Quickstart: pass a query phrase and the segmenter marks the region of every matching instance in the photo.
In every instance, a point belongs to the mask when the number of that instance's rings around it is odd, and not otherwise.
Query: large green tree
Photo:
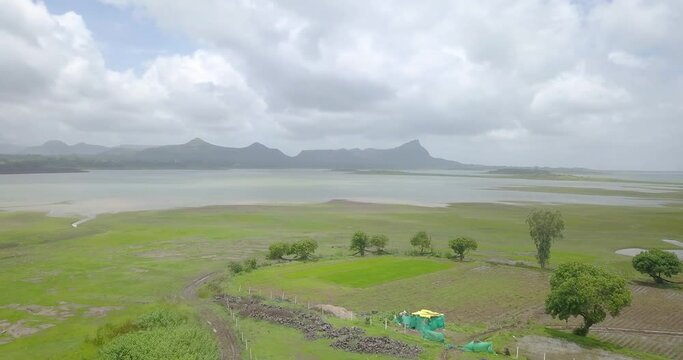
[[[431,237],[424,231],[420,231],[413,236],[410,241],[410,244],[414,247],[418,249],[420,255],[424,255],[429,250],[431,253]]]
[[[295,256],[297,260],[306,260],[310,258],[318,247],[318,243],[314,240],[310,239],[305,239],[294,242],[291,246],[290,249],[290,254]]]
[[[607,314],[617,316],[623,308],[631,304],[631,293],[627,286],[625,279],[609,273],[602,269],[591,265],[573,262],[560,265],[551,277],[550,284],[551,290],[545,302],[545,311],[552,316],[564,320],[579,316],[583,317],[583,325],[574,330],[575,334],[583,336],[587,335],[591,326],[604,320]]]
[[[535,244],[537,251],[536,257],[541,267],[545,268],[550,257],[550,251],[553,240],[562,238],[565,225],[560,212],[541,209],[534,209],[529,215],[526,220],[529,227],[529,233]]]
[[[351,241],[350,250],[355,251],[354,255],[355,254],[362,256],[364,256],[367,248],[370,244],[368,236],[365,232],[361,231],[356,231],[353,235]]]
[[[651,249],[651,250],[643,252],[635,256],[632,260],[632,264],[635,269],[641,273],[649,275],[654,279],[656,283],[662,283],[665,281],[664,277],[671,277],[681,272],[681,262],[675,254],[658,249]]]
[[[370,245],[375,248],[375,253],[377,254],[381,254],[385,253],[385,247],[387,246],[389,239],[386,235],[382,234],[374,234],[370,239]]]
[[[478,245],[476,241],[470,238],[466,237],[457,237],[459,238],[449,240],[449,246],[462,262],[466,253],[477,249]]]

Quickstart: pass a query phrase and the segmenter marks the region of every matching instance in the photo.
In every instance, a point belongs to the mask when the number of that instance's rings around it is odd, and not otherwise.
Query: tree
[[[643,252],[635,256],[632,260],[632,264],[635,269],[641,273],[649,275],[654,279],[656,283],[662,283],[666,280],[662,277],[671,277],[681,272],[681,262],[675,254],[657,249],[651,249],[651,250]]]
[[[531,212],[526,220],[529,227],[529,232],[531,237],[534,241],[537,251],[536,256],[542,269],[545,267],[550,257],[550,250],[553,239],[560,239],[563,237],[564,223],[560,211],[553,211],[537,209]]]
[[[470,238],[466,237],[457,237],[459,238],[449,240],[449,246],[455,253],[459,257],[460,261],[464,261],[464,255],[471,250],[473,251],[477,249],[478,245],[476,241]]]
[[[293,243],[290,248],[290,255],[295,255],[297,260],[306,260],[310,258],[313,253],[314,253],[318,246],[317,242],[311,239],[304,239]]]
[[[573,262],[560,265],[551,278],[550,283],[551,291],[545,302],[545,312],[553,317],[557,317],[562,320],[566,320],[570,317],[582,316],[584,325],[574,330],[575,334],[582,336],[587,335],[591,326],[604,320],[608,312],[612,316],[617,316],[623,308],[631,304],[631,294],[624,279],[618,276],[611,274],[600,268],[591,265]]]
[[[385,248],[389,240],[389,239],[386,235],[382,234],[376,234],[371,237],[370,241],[370,245],[374,247],[375,247],[375,253],[377,254],[381,254],[385,253]]]
[[[420,231],[413,236],[410,241],[411,245],[419,249],[419,254],[424,255],[427,249],[431,251],[431,239],[429,235],[424,231]]]
[[[266,257],[271,260],[284,260],[284,256],[291,254],[291,247],[289,243],[283,242],[277,242],[269,245],[269,251]]]
[[[368,237],[366,233],[362,231],[356,231],[353,235],[351,241],[350,250],[355,251],[354,255],[359,254],[360,256],[364,256],[366,250],[370,243]]]

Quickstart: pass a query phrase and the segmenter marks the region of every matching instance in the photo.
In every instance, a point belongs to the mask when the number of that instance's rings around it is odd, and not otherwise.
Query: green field
[[[84,340],[102,325],[134,318],[163,303],[177,304],[185,302],[180,295],[187,283],[205,273],[224,270],[228,261],[253,256],[262,258],[269,244],[276,241],[292,241],[307,237],[319,241],[318,254],[335,262],[319,261],[314,272],[297,265],[269,267],[262,272],[283,272],[267,276],[258,271],[226,286],[232,287],[242,281],[264,291],[270,288],[298,294],[302,300],[322,301],[360,311],[383,310],[389,311],[427,307],[446,312],[454,327],[448,330],[464,335],[521,318],[528,304],[541,302],[548,274],[534,269],[493,264],[497,262],[534,262],[533,245],[528,237],[524,220],[533,205],[461,204],[441,208],[332,202],[318,205],[213,207],[103,215],[76,228],[69,226],[75,219],[50,217],[36,213],[4,212],[0,217],[0,327],[16,329],[16,337],[7,332],[0,336],[0,359],[77,359],[97,357],[98,348]],[[615,249],[629,247],[671,247],[660,239],[683,239],[683,208],[675,206],[653,207],[620,207],[577,205],[555,206],[563,213],[567,226],[565,238],[554,245],[550,265],[576,259],[602,265],[631,279],[643,281],[648,279],[632,271],[629,258],[613,254]],[[350,234],[359,229],[372,233],[386,233],[390,238],[389,249],[400,255],[411,250],[407,240],[417,231],[428,230],[438,253],[447,253],[447,240],[457,236],[471,236],[479,242],[480,249],[464,265],[439,258],[435,262],[399,256],[389,260],[374,258],[345,270]],[[271,278],[283,280],[276,286],[269,282]]]
[[[315,267],[303,265],[294,265],[279,269],[278,275],[283,274],[288,279],[295,281],[303,279],[313,279],[347,287],[361,288],[438,271],[451,267],[450,263],[432,261],[423,259],[413,258],[398,259],[385,257],[378,257],[372,258],[368,257],[364,259],[353,262],[353,266],[349,266],[348,261],[325,263]],[[269,273],[264,276],[273,275]]]

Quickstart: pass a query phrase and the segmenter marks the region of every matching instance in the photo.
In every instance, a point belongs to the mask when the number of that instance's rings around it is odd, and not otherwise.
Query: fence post
[[[388,326],[388,321],[385,317],[384,328],[386,330]]]
[[[519,353],[519,348],[517,345],[516,350],[516,354],[515,359],[518,359]]]

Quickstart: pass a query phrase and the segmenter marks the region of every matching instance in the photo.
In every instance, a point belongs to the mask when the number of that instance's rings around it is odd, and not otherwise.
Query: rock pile
[[[270,322],[297,329],[303,332],[308,340],[323,338],[335,339],[331,346],[347,351],[360,353],[379,354],[408,358],[417,357],[422,350],[417,346],[413,346],[387,337],[367,337],[363,329],[352,327],[344,327],[336,329],[314,312],[294,308],[282,307],[265,303],[257,297],[240,297],[228,295],[223,295],[216,298],[218,302],[238,312],[241,316]]]

